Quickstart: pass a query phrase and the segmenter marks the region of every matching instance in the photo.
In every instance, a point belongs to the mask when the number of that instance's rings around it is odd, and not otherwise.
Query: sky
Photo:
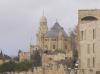
[[[16,56],[19,49],[23,50],[24,51],[29,51],[30,42],[31,44],[35,44],[36,42],[36,34],[38,30],[40,18],[43,14],[43,10],[44,12],[44,14],[47,18],[49,28],[51,28],[57,20],[62,27],[64,27],[64,28],[67,33],[72,30],[74,29],[77,24],[78,19],[78,10],[87,9],[100,9],[100,0],[0,0],[0,50],[1,50],[6,54],[10,55],[11,56]]]

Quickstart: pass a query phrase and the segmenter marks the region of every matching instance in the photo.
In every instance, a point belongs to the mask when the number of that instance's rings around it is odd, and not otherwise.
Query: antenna
[[[43,10],[43,17],[44,15],[44,8]]]

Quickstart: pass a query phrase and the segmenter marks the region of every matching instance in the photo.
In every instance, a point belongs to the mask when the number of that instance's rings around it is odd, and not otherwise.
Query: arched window
[[[55,49],[55,45],[53,45],[53,49]]]
[[[93,67],[95,67],[95,58],[93,56]]]
[[[96,17],[92,16],[88,16],[84,17],[80,20],[85,21],[94,21],[98,20]]]

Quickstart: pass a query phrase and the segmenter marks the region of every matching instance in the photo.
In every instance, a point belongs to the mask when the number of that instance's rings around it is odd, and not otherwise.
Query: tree
[[[26,72],[33,67],[31,62],[25,61],[26,62],[16,63],[12,61],[5,63],[1,65],[0,66],[0,73],[9,72],[15,72],[16,71],[17,72],[26,71]]]
[[[15,70],[16,63],[12,61],[8,62],[7,62],[1,65],[0,66],[0,71],[1,73],[6,72],[14,72]]]
[[[32,68],[32,63],[31,63],[27,61],[23,61],[25,62],[18,63],[15,68],[15,69],[17,72],[26,71],[26,72],[30,69]]]

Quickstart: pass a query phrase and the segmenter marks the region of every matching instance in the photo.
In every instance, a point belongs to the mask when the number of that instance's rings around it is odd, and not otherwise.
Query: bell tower
[[[47,20],[45,16],[43,15],[40,19],[40,24],[39,22],[40,26],[39,24],[39,30],[37,34],[37,45],[41,48],[43,48],[44,44],[44,34],[48,31]]]
[[[45,34],[48,30],[47,24],[47,20],[45,16],[43,16],[40,18],[40,22],[39,31],[40,33]]]

